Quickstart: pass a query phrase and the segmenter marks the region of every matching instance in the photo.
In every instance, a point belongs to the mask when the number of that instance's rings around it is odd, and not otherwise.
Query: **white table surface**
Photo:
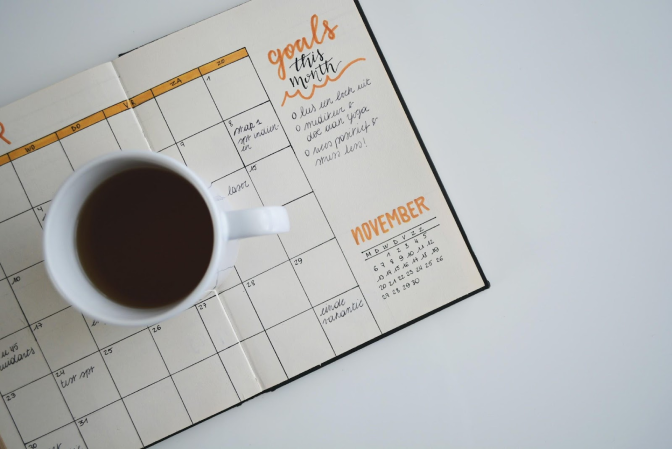
[[[286,386],[218,416],[157,445],[157,449],[244,447],[425,447],[496,448],[672,447],[672,258],[672,4],[668,1],[587,1],[481,0],[416,1],[363,0],[362,5],[488,278],[492,288]],[[231,7],[238,1],[191,0],[187,2],[82,0],[63,2],[3,2],[0,17],[0,106],[133,48]]]

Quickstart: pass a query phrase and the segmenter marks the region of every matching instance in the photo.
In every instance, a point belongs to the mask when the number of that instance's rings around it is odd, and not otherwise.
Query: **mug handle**
[[[264,235],[275,234],[289,232],[290,226],[287,210],[281,206],[270,206],[232,211],[228,211],[224,213],[228,224],[229,232],[229,239],[240,239]]]

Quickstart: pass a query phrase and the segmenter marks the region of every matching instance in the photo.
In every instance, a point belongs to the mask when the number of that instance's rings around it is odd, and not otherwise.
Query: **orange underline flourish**
[[[336,77],[332,78],[328,75],[323,83],[318,85],[314,84],[309,95],[305,96],[298,88],[293,95],[286,91],[282,102],[281,107],[285,105],[286,100],[289,98],[293,98],[299,96],[307,101],[313,97],[316,90],[317,89],[324,87],[331,81],[337,81],[343,74],[348,68],[357,62],[367,60],[364,58],[357,58],[346,65]]]

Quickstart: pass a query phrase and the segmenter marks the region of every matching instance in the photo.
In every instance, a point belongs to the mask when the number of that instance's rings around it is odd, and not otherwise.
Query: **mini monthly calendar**
[[[350,0],[255,0],[144,46],[0,109],[0,435],[8,448],[143,448],[349,353],[408,323],[489,287],[358,4]],[[42,252],[42,232],[52,199],[65,178],[98,155],[128,150],[154,151],[169,156],[196,172],[217,196],[227,199],[235,209],[282,204],[290,213],[291,233],[242,240],[236,265],[221,274],[215,289],[178,317],[143,328],[116,327],[86,317],[63,301],[46,276]]]

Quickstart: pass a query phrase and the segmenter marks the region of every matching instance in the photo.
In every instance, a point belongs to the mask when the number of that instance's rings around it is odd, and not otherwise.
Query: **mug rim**
[[[108,324],[127,326],[148,326],[168,319],[187,309],[199,300],[208,289],[210,280],[217,271],[217,264],[223,250],[223,242],[228,239],[227,224],[219,210],[204,181],[192,170],[169,157],[153,151],[127,150],[117,153],[107,154],[92,160],[73,172],[60,187],[51,204],[49,212],[53,218],[54,211],[59,211],[59,205],[67,201],[67,197],[81,177],[96,167],[120,160],[144,162],[173,171],[195,187],[207,205],[213,225],[213,247],[208,267],[201,280],[191,293],[181,300],[177,301],[161,312],[143,317],[133,316],[132,307],[122,305],[111,299],[98,290],[82,269],[82,275],[86,279],[78,279],[77,282],[89,282],[100,297],[112,304],[130,311],[127,318],[111,318],[100,313],[92,301],[85,298],[73,298],[55,271],[56,256],[50,242],[59,236],[51,223],[49,213],[45,220],[44,233],[42,245],[43,249],[45,268],[49,278],[60,296],[69,304],[87,316]],[[99,184],[110,177],[123,171],[101,178]],[[84,194],[85,200],[91,195],[92,190]],[[143,309],[145,313],[152,308]]]

